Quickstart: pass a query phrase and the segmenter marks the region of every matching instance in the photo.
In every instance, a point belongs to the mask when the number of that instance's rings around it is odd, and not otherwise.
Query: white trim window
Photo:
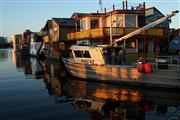
[[[81,30],[86,30],[86,20],[84,19],[85,20],[81,20]]]
[[[133,28],[137,27],[137,22],[136,15],[125,15],[125,27],[129,27]]]

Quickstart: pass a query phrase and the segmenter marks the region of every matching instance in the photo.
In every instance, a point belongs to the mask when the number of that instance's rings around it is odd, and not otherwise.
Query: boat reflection
[[[23,58],[15,57],[19,59],[15,61],[21,69],[22,67],[26,75],[28,72],[35,79],[41,79],[43,82],[50,96],[54,96],[55,103],[57,104],[66,103],[64,102],[72,103],[74,110],[81,111],[86,111],[90,114],[91,118],[89,119],[102,119],[125,120],[150,120],[154,119],[161,120],[167,120],[179,109],[180,101],[180,92],[171,90],[161,89],[149,89],[130,87],[125,85],[121,85],[107,84],[101,83],[75,78],[69,75],[65,68],[63,64],[53,63],[47,61],[43,62],[44,61],[39,61],[33,58],[21,59]]]
[[[179,100],[180,98],[179,93],[173,91],[169,92],[166,90],[155,90],[137,89],[119,86],[117,86],[87,82],[76,80],[71,80],[70,84],[68,85],[69,93],[70,96],[73,96],[77,99],[73,102],[73,106],[74,104],[76,110],[85,110],[91,114],[92,114],[92,118],[100,117],[100,118],[121,119],[145,120],[151,120],[155,118],[159,120],[164,120],[169,119],[178,108],[177,106],[180,105],[180,101]],[[77,86],[81,86],[80,88]],[[87,89],[82,89],[85,88]]]

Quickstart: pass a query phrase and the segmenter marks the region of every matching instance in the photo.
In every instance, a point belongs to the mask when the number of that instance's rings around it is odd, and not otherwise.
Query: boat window
[[[73,55],[72,50],[69,50],[69,57],[72,58],[73,58]]]
[[[89,51],[82,51],[83,57],[86,58],[91,58]]]
[[[81,51],[76,50],[74,51],[75,57],[83,57],[82,53],[81,52]]]

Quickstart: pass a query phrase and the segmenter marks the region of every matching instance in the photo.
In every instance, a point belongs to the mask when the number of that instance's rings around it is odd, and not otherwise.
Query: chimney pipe
[[[126,1],[126,11],[128,9],[128,5],[127,0]]]
[[[104,8],[104,12],[106,13],[106,8]]]
[[[97,12],[98,13],[99,13],[98,9]]]
[[[115,5],[113,3],[113,11],[115,11]]]
[[[124,0],[122,3],[123,11],[124,9]]]
[[[145,2],[143,2],[143,8],[145,12]]]

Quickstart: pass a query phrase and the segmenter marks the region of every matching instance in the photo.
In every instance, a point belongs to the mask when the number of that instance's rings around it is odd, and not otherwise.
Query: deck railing
[[[99,37],[110,36],[110,28],[108,27],[102,27],[104,28],[99,28],[87,30],[79,31],[80,32],[75,32],[67,34],[67,39],[70,40],[74,40],[83,39],[92,38]],[[112,36],[121,36],[129,33],[134,31],[138,29],[139,28],[127,28],[117,27],[113,27],[112,30]],[[162,28],[152,28],[147,30],[146,29],[146,33],[147,35],[158,36],[162,36],[166,35],[167,31],[166,33],[167,30]],[[138,35],[145,35],[145,32],[142,32]]]

